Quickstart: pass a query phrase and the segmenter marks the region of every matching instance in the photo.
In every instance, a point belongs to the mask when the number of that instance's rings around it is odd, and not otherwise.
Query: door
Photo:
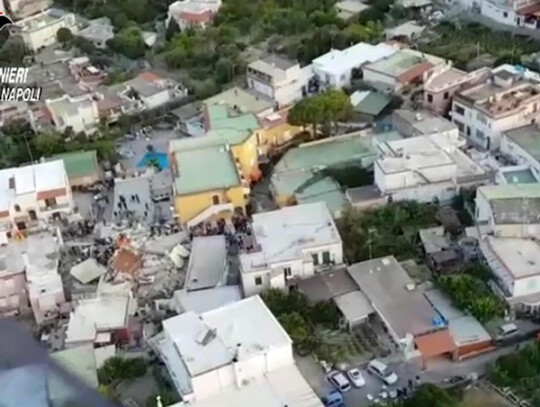
[[[319,258],[318,253],[312,253],[312,257],[314,266],[315,266],[319,265]]]
[[[324,264],[329,264],[331,263],[330,252],[326,251],[322,253],[323,263]]]

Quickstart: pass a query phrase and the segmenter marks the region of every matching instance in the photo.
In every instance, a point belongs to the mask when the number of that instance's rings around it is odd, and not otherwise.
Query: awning
[[[436,332],[420,336],[415,338],[415,342],[418,349],[424,358],[428,358],[442,355],[446,353],[450,353],[456,351],[456,346],[447,328]]]

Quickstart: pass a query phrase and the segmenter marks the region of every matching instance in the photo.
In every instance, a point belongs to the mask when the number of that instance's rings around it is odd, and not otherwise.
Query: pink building
[[[489,68],[484,68],[468,73],[452,67],[444,66],[438,69],[427,73],[424,79],[424,99],[423,103],[425,108],[442,115],[446,115],[451,107],[452,98],[455,92],[462,89],[467,86],[478,82],[488,77],[490,73]]]
[[[0,257],[0,316],[4,317],[17,314],[28,309],[28,296],[26,290],[26,281],[23,264],[18,265],[13,262],[9,253],[6,253],[7,248],[1,248],[6,249]]]

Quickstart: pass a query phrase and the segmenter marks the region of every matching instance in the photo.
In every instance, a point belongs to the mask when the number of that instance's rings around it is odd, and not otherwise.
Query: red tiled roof
[[[189,22],[210,22],[212,19],[213,15],[211,11],[209,10],[205,10],[204,12],[198,13],[181,12],[179,16],[179,19]]]
[[[424,73],[434,67],[432,63],[428,61],[424,61],[398,76],[397,78],[399,82],[406,83],[410,82],[416,78],[423,76]]]
[[[37,193],[37,199],[39,200],[50,199],[66,195],[66,189],[64,188],[60,188],[58,189],[51,190],[45,191],[41,191]]]
[[[447,328],[433,333],[420,336],[415,338],[415,342],[423,357],[426,358],[442,355],[446,353],[452,352],[457,348]]]
[[[155,82],[163,80],[163,78],[151,71],[144,71],[138,75],[138,77],[148,82]]]
[[[540,4],[533,4],[528,6],[527,6],[520,9],[516,10],[516,13],[521,14],[525,14],[523,15],[529,14],[533,14],[536,12],[540,11]]]

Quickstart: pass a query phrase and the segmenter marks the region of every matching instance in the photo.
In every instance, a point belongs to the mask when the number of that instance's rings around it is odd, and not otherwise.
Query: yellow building
[[[175,210],[180,221],[191,226],[216,217],[224,217],[224,213],[231,213],[236,208],[244,210],[249,201],[250,183],[260,180],[259,159],[266,156],[276,146],[283,145],[302,130],[287,123],[287,111],[274,112],[257,97],[248,94],[243,90],[233,89],[207,100],[203,104],[204,125],[206,134],[201,137],[180,139],[171,141],[169,149],[171,165],[175,180]],[[243,105],[249,106],[249,97],[257,98],[251,106],[261,111],[256,114]]]
[[[245,212],[245,208],[249,200],[249,184],[244,178],[239,165],[235,161],[232,151],[226,144],[221,144],[218,139],[198,138],[177,140],[171,141],[170,152],[171,168],[174,176],[175,210],[180,222],[189,226],[194,226],[202,222],[223,218],[227,219],[233,214],[235,210]]]

